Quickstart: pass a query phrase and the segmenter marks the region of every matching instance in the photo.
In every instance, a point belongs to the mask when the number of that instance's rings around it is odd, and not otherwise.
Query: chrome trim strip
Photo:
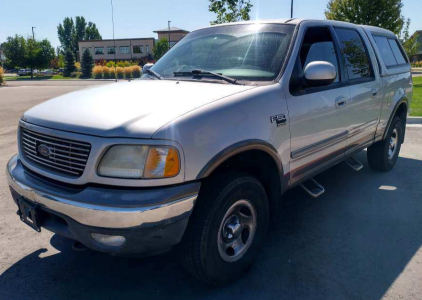
[[[77,202],[49,195],[27,186],[16,180],[12,175],[12,170],[17,164],[17,154],[7,163],[7,180],[10,187],[14,189],[17,193],[23,196],[27,199],[53,211],[67,216],[82,224],[90,226],[106,228],[128,228],[150,223],[155,223],[183,215],[192,211],[197,195],[191,196],[173,201],[173,202],[155,206],[130,208],[122,207],[109,207],[89,204]]]
[[[336,135],[318,142],[299,149],[292,152],[291,154],[291,158],[294,159],[300,158],[311,154],[328,147],[343,141],[346,140],[349,133],[349,131],[345,131]]]
[[[351,137],[363,132],[368,128],[372,126],[378,125],[377,124],[379,120],[378,119],[374,119],[374,120],[367,122],[354,128],[350,130],[349,131],[349,137]]]

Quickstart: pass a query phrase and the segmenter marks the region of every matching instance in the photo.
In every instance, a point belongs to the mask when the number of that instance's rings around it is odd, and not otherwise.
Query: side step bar
[[[308,193],[311,197],[316,198],[323,194],[325,191],[324,187],[323,187],[313,178],[310,179],[304,182],[300,185],[304,191]]]
[[[358,160],[353,157],[349,157],[349,158],[345,160],[346,164],[350,166],[353,170],[358,171],[360,171],[363,167],[362,163],[358,161]]]

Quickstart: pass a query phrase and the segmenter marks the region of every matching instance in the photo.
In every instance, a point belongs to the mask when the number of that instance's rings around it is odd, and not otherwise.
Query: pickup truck
[[[283,193],[296,186],[301,187],[313,197],[319,197],[325,190],[313,177],[343,160],[357,171],[363,166],[353,155],[365,149],[369,166],[374,170],[383,172],[391,170],[397,161],[401,146],[405,138],[406,121],[413,92],[409,60],[396,36],[392,32],[379,28],[332,21],[289,19],[287,20],[242,22],[212,26],[191,32],[169,51],[138,80],[116,83],[63,95],[36,106],[24,113],[18,125],[18,152],[7,165],[7,180],[21,220],[37,231],[43,228],[76,241],[90,249],[118,255],[154,255],[176,247],[183,266],[193,275],[209,284],[224,284],[240,277],[252,264],[265,241],[266,233],[279,222]]]

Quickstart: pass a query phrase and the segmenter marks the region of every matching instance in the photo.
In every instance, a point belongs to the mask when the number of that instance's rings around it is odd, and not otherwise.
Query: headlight
[[[176,176],[180,170],[180,164],[179,153],[174,147],[166,146],[152,146],[130,145],[117,145],[111,147],[102,158],[98,168],[98,174],[102,176],[121,178],[144,178],[148,179],[155,178],[166,178]]]

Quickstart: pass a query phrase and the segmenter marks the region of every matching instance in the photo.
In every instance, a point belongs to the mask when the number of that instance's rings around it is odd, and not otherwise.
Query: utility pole
[[[34,44],[35,44],[35,40],[34,29],[35,28],[37,27],[32,27],[32,31],[33,39]],[[31,65],[31,80],[33,77],[33,68]]]
[[[168,21],[168,48],[170,51],[170,25],[171,21]]]
[[[114,50],[114,58],[115,78],[116,83],[117,81],[117,74],[116,57],[116,45],[114,31],[114,13],[113,4],[113,0],[111,0],[112,16],[112,20],[113,34]]]
[[[293,8],[294,0],[291,0],[291,18],[293,18]]]

